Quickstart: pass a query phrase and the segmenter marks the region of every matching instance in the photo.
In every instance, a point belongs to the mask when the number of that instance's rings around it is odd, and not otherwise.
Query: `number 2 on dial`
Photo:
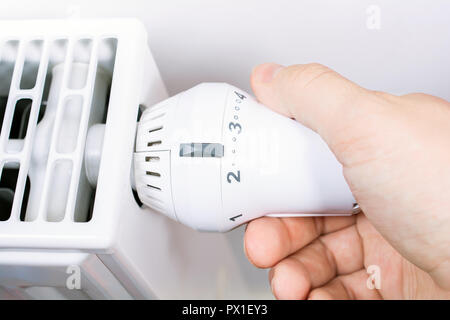
[[[227,177],[227,182],[230,183],[232,182],[232,178],[236,180],[238,182],[240,182],[240,169],[239,171],[238,169],[237,174],[233,172],[228,172]]]

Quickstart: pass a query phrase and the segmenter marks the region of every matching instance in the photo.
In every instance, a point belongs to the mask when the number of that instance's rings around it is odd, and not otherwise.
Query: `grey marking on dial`
[[[223,157],[224,153],[224,145],[217,143],[180,143],[180,148],[179,157],[211,157],[218,158]]]

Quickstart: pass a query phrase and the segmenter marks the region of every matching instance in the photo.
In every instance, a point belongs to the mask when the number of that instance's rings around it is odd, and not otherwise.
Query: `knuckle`
[[[299,88],[303,88],[308,86],[311,82],[316,80],[327,74],[334,73],[331,69],[323,65],[316,63],[309,63],[311,64],[299,65],[294,65],[287,68],[287,76],[286,80],[290,83],[294,85]]]
[[[370,105],[378,106],[389,105],[389,106],[396,105],[400,104],[401,102],[400,98],[397,96],[386,92],[374,90],[368,90],[368,95],[365,95],[369,102],[370,100]]]
[[[423,93],[417,92],[413,92],[415,93],[406,94],[405,96],[409,97],[420,98],[431,97],[431,95]]]
[[[444,99],[429,94],[423,93],[411,93],[402,96],[401,99],[408,101],[412,104],[416,104],[421,106],[424,107],[429,107],[430,105],[442,107],[446,108],[450,108],[450,102],[449,102]]]
[[[272,267],[273,273],[273,274],[278,273],[278,274],[287,272],[289,273],[292,269],[296,270],[299,266],[299,262],[296,259],[291,256],[289,256],[284,258],[275,265]]]
[[[392,95],[382,91],[373,90],[371,91],[374,96],[384,99],[386,99],[386,100],[392,96]]]

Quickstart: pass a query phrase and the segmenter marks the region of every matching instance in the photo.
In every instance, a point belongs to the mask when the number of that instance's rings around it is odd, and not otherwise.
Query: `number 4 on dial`
[[[234,91],[235,94],[242,100],[246,98],[246,96],[237,92],[238,91]]]

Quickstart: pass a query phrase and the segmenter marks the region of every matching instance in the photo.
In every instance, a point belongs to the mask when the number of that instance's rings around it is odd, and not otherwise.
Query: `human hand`
[[[269,276],[274,295],[281,299],[415,299],[427,299],[450,298],[450,102],[424,94],[413,94],[398,96],[367,90],[358,86],[322,65],[313,64],[282,67],[275,64],[263,64],[254,69],[251,79],[252,88],[258,100],[275,111],[292,118],[315,131],[323,138],[343,166],[344,175],[363,213],[349,217],[277,218],[263,217],[248,223],[244,246],[248,258],[258,268],[271,268]],[[370,265],[379,266],[381,273],[381,289],[371,291],[366,285],[367,275],[366,268]]]

